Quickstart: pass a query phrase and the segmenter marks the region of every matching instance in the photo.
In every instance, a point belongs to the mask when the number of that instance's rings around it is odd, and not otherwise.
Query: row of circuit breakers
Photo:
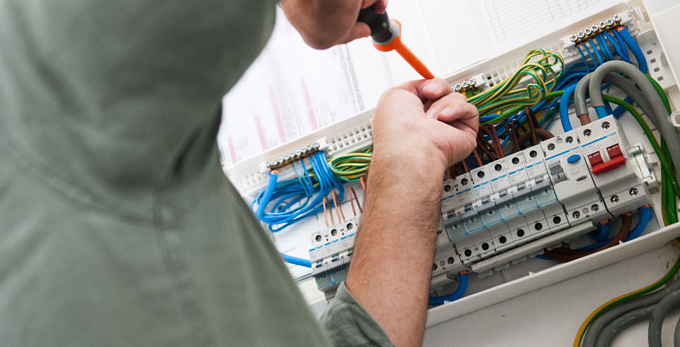
[[[494,257],[517,247],[587,222],[591,226],[600,221],[616,217],[623,213],[651,203],[649,187],[657,182],[654,174],[649,168],[643,148],[639,145],[630,148],[616,118],[609,116],[558,136],[444,182],[442,195],[440,228],[433,267],[433,285],[464,270],[474,270],[473,264]],[[320,290],[326,292],[334,290],[345,278],[351,257],[359,221],[358,216],[313,234],[310,254],[313,267],[312,273]]]

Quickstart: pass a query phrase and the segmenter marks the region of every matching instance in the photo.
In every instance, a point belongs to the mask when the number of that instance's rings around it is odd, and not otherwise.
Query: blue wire
[[[624,58],[627,62],[631,63],[629,54],[628,49],[621,35],[618,31],[613,31],[613,36],[616,40],[618,44],[621,49],[621,53],[623,53],[625,57]]]
[[[624,107],[620,106],[619,106],[614,110],[613,114],[616,119],[617,117],[617,119],[627,111]],[[633,100],[628,96],[626,96],[624,100],[625,101],[630,104],[633,105]]]
[[[599,224],[598,229],[597,231],[590,232],[589,235],[594,239],[599,242],[604,241],[609,237],[610,230],[610,226],[609,223],[605,223],[607,224]]]
[[[429,297],[429,305],[443,305],[446,301],[450,302],[455,301],[459,299],[464,295],[467,288],[468,280],[468,273],[460,273],[458,276],[459,280],[459,284],[456,290],[452,293],[448,295],[436,297]]]
[[[271,172],[269,176],[269,182],[264,194],[263,199],[263,204],[260,204],[255,214],[258,220],[261,220],[264,214],[266,205],[270,200],[275,188],[278,179],[278,175],[272,172]]]
[[[625,240],[625,241],[629,241],[638,237],[646,228],[648,224],[653,218],[653,209],[650,207],[642,207],[638,209],[639,211],[639,219],[636,225],[629,233]]]
[[[340,181],[331,172],[323,152],[318,152],[308,158],[311,165],[311,169],[315,174],[319,186],[314,188],[311,178],[308,174],[304,161],[293,163],[293,168],[298,178],[281,182],[277,182],[270,195],[266,196],[267,190],[261,192],[251,205],[252,210],[256,203],[258,207],[257,212],[261,214],[260,220],[268,224],[270,231],[276,233],[301,220],[321,212],[324,197],[328,196],[333,190],[337,191],[339,199],[343,201],[344,190]]]
[[[611,107],[611,105],[607,102],[606,101],[604,107],[607,113],[607,115],[612,115],[614,112]],[[599,118],[604,118],[600,116],[599,115],[599,113],[598,116]]]
[[[577,83],[574,83],[566,88],[563,94],[560,99],[560,120],[563,128],[565,132],[573,130],[572,126],[569,119],[568,107],[570,98],[572,98],[573,95],[577,86]]]
[[[604,106],[596,106],[595,108],[598,118],[604,118],[608,116],[609,114]]]
[[[644,74],[648,73],[648,68],[646,60],[642,51],[640,47],[631,35],[629,31],[624,27],[619,31],[621,37],[625,43],[632,52],[636,59],[639,68]]]
[[[599,35],[595,37],[596,42],[599,44],[600,49],[603,53],[606,61],[613,59],[613,56],[607,44],[603,40],[603,35]]]
[[[645,230],[651,220],[653,216],[653,210],[649,207],[643,207],[638,208],[639,213],[639,217],[638,221],[636,225],[629,233],[624,242],[627,242],[636,238]],[[608,238],[603,241],[579,248],[577,250],[590,250],[598,248],[605,245],[610,242],[613,238]]]
[[[603,62],[603,61],[600,54],[596,48],[594,41],[591,40],[590,43],[591,48],[594,53],[595,57],[596,57],[598,62],[598,66],[602,64]],[[587,42],[583,45],[587,48],[585,49],[588,50],[588,45],[587,47],[588,42]]]
[[[611,35],[607,32],[604,32],[603,36],[605,39],[605,41],[609,41],[612,45],[613,46],[616,53],[621,59],[627,62],[630,62],[626,50],[626,54],[624,54],[621,47],[616,39]],[[622,49],[626,49],[625,47]]]
[[[277,183],[278,177],[276,173],[271,172],[269,176],[269,182],[261,201],[255,214],[258,220],[261,220],[264,214],[266,207],[271,199]],[[311,268],[311,262],[308,260],[291,256],[281,253],[280,254],[284,261],[296,265]]]
[[[577,48],[581,56],[585,66],[588,73],[590,73],[591,69],[590,70],[590,65],[587,60],[587,59],[584,54],[582,48],[581,50],[581,46],[577,46]]]
[[[284,261],[291,264],[309,268],[313,267],[310,260],[294,257],[283,253],[280,253],[280,254]]]

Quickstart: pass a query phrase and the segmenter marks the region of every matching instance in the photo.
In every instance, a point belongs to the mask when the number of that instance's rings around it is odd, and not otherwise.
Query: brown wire
[[[537,136],[541,141],[549,139],[554,137],[554,135],[545,129],[539,128],[534,130]],[[527,133],[520,136],[519,141],[521,143],[525,143],[529,138],[531,134]]]
[[[578,259],[597,252],[616,246],[626,238],[631,230],[632,220],[632,213],[627,212],[621,215],[622,219],[622,224],[616,236],[608,243],[600,247],[590,250],[574,250],[565,247],[561,247],[551,250],[546,250],[543,255],[549,259],[561,262],[567,262]]]
[[[364,194],[365,196],[366,188],[364,177],[360,177],[360,179],[359,179],[363,192],[364,190]]]
[[[325,222],[327,227],[331,227],[330,226],[328,222],[327,208],[326,205],[328,202],[328,200],[325,196],[322,201],[324,216]]]
[[[473,153],[479,167],[483,166],[483,163],[481,158],[476,148],[475,150],[474,148]],[[466,172],[470,172],[469,167],[470,166],[466,167]],[[465,164],[466,164],[464,160],[463,162]]]
[[[490,124],[485,124],[479,127],[477,141],[478,139],[478,146],[487,156],[491,162],[499,159],[504,157],[503,152],[501,144],[494,126]],[[486,135],[489,140],[486,139],[484,135]]]
[[[466,159],[465,159],[461,162],[464,169],[465,173],[469,173],[470,171],[470,167]],[[476,154],[476,157],[478,157],[478,154]],[[481,159],[477,158],[478,161]],[[474,150],[473,153],[475,152]]]
[[[505,128],[512,146],[512,154],[521,150],[518,137],[514,125],[515,121],[513,120],[505,124]]]
[[[455,166],[451,166],[448,171],[449,171],[449,177],[450,179],[454,179],[456,178],[458,174],[456,170],[456,166],[454,165]]]
[[[524,110],[526,115],[528,126],[529,124],[529,130],[530,138],[532,145],[536,145],[538,144],[538,140],[536,132],[536,128],[540,128],[537,123],[536,120],[535,116],[532,110],[531,111],[531,107],[527,106]]]
[[[351,187],[349,188],[350,196],[350,200],[351,206],[353,213],[354,217],[356,217],[357,216],[353,198],[351,194],[354,193],[354,189]]]
[[[336,211],[338,211],[338,222],[344,222],[346,219],[344,215],[344,213],[341,206],[338,202],[337,196],[335,192],[335,190],[333,190],[331,196],[332,194],[332,196]],[[342,220],[340,220],[340,217],[342,217]]]
[[[498,159],[502,158],[505,156],[504,155],[501,143],[496,130],[495,126],[488,124],[486,125],[488,125],[490,129],[493,147],[495,150],[497,154]]]
[[[578,115],[579,121],[580,119],[580,123],[584,126],[591,123],[591,120],[588,114],[580,114],[582,115]]]
[[[357,195],[355,190],[351,187],[350,188],[350,194],[353,195],[353,196],[356,201],[358,209],[359,209],[360,213],[363,213],[363,209]],[[351,196],[350,197],[351,199]],[[355,215],[356,217],[356,214]]]
[[[527,131],[527,129],[523,123],[520,123],[514,119],[511,121],[516,125],[515,128],[522,131],[522,133],[526,133]]]
[[[496,160],[494,159],[495,155],[493,149],[489,148],[488,143],[487,141],[483,139],[483,137],[481,129],[479,130],[477,140],[478,144],[477,148],[481,150],[482,154],[482,155],[486,155],[490,162]]]

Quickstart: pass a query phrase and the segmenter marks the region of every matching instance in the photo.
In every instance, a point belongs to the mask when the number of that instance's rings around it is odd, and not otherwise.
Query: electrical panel
[[[454,285],[458,274],[468,272],[484,278],[579,237],[598,228],[600,222],[617,218],[623,213],[658,204],[659,162],[650,154],[652,149],[637,136],[626,136],[622,121],[611,115],[584,125],[543,140],[536,144],[461,173],[444,178],[439,224],[432,267],[431,295],[445,294]],[[337,123],[233,168],[227,172],[248,201],[267,186],[267,172],[274,167],[282,179],[294,179],[297,173],[287,164],[321,150],[330,159],[349,153],[366,150],[372,146],[371,119],[374,111],[367,111],[343,122]],[[619,6],[594,20],[569,27],[547,36],[535,45],[558,52],[564,60],[564,68],[568,69],[582,59],[577,47],[600,34],[624,26],[638,39],[650,62],[650,74],[666,88],[674,84],[673,78],[658,78],[671,75],[667,66],[660,65],[661,59],[649,24],[639,7]],[[338,217],[329,221],[319,213],[308,237],[311,272],[318,288],[328,299],[347,275],[361,218],[361,211],[356,209],[349,219],[339,215],[355,200],[345,191],[345,200],[330,210]],[[494,87],[514,70],[521,55],[513,51],[457,74],[447,79],[454,90],[471,97]],[[357,182],[351,182],[345,188],[362,189]]]

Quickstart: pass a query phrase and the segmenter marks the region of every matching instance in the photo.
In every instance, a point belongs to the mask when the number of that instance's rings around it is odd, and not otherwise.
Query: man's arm
[[[460,95],[452,93],[449,85],[440,78],[429,81],[413,81],[387,91],[380,100],[373,122],[374,153],[369,172],[365,212],[357,239],[346,285],[355,298],[377,322],[396,346],[421,345],[423,337],[443,178],[446,168],[467,156],[475,147],[478,122],[478,111]]]

